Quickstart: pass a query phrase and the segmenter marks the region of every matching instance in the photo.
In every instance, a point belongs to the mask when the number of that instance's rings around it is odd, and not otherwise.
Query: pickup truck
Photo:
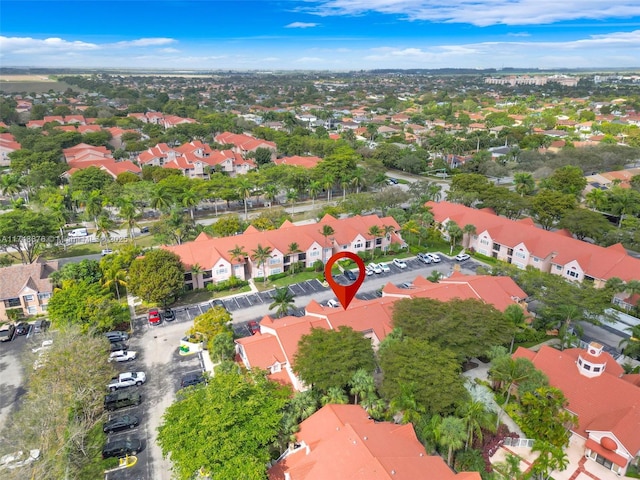
[[[126,372],[118,375],[111,380],[107,387],[110,391],[114,391],[119,389],[128,387],[133,386],[139,386],[146,382],[146,376],[144,372]]]

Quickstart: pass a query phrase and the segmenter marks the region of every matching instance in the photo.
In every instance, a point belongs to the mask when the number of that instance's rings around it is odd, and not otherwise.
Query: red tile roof
[[[611,431],[633,457],[640,449],[640,387],[623,379],[623,369],[608,353],[603,352],[598,359],[598,363],[606,363],[605,371],[601,375],[590,378],[580,374],[576,363],[579,355],[586,359],[587,351],[576,348],[559,351],[544,345],[536,354],[519,346],[513,357],[528,357],[537,368],[543,371],[548,377],[551,385],[562,390],[568,401],[568,409],[577,415],[579,423],[574,431],[586,439],[589,431]]]
[[[436,221],[440,223],[451,219],[461,226],[472,224],[476,226],[477,234],[487,231],[495,242],[511,248],[523,243],[532,255],[544,259],[551,256],[553,264],[564,265],[576,259],[585,274],[596,279],[606,280],[613,277],[618,277],[625,281],[640,279],[640,259],[629,256],[619,243],[605,248],[536,227],[527,219],[515,221],[480,210],[449,202],[428,202],[427,206],[431,208]]]
[[[293,156],[289,157],[285,157],[278,159],[274,160],[275,165],[283,165],[281,164],[300,166],[306,168],[314,168],[322,159],[316,156],[310,156],[306,157],[300,156]]]
[[[329,404],[301,423],[299,432],[295,435],[302,447],[271,468],[269,472],[269,480],[329,480],[460,480],[464,478],[470,480],[479,480],[481,476],[477,473],[454,474],[440,457],[427,455],[423,445],[419,441],[411,424],[398,425],[388,422],[377,422],[370,418],[365,410],[356,405],[335,405]]]

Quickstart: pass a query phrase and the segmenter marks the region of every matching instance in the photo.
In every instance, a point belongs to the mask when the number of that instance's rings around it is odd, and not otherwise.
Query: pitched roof
[[[431,208],[436,221],[441,223],[447,220],[453,220],[459,225],[474,224],[478,235],[486,231],[494,241],[513,249],[522,242],[533,256],[544,259],[551,256],[553,264],[564,265],[576,259],[585,274],[591,277],[604,280],[614,277],[627,281],[639,278],[640,266],[640,259],[629,256],[621,245],[614,245],[605,248],[575,239],[556,232],[544,230],[533,225],[529,219],[515,221],[484,211],[449,202],[428,202],[427,206]]]
[[[440,457],[427,455],[423,445],[419,441],[411,424],[398,425],[388,422],[378,422],[371,419],[362,407],[355,405],[336,405],[328,404],[300,424],[300,429],[296,436],[298,440],[303,446],[272,467],[268,472],[270,480],[324,480],[328,479],[339,480],[459,480],[463,478],[470,480],[479,480],[481,476],[477,473],[457,475],[451,471]]]
[[[575,432],[586,438],[590,430],[611,431],[633,456],[640,450],[640,435],[637,430],[640,423],[640,387],[621,378],[624,370],[607,352],[600,353],[598,363],[606,363],[606,368],[601,375],[590,378],[579,373],[576,363],[579,355],[584,359],[587,355],[586,350],[575,348],[559,351],[544,345],[536,354],[519,346],[513,357],[523,357],[531,359],[535,366],[547,375],[551,385],[562,390],[568,401],[568,409],[576,414],[579,422]]]
[[[45,261],[38,259],[32,263],[16,265],[0,268],[0,300],[14,298],[18,297],[19,293],[27,286],[40,293],[45,293],[52,292],[52,286],[48,276],[58,269],[58,261]]]
[[[278,159],[274,160],[275,165],[283,165],[281,164],[300,166],[306,168],[312,168],[316,166],[322,159],[316,156],[293,156],[289,157],[285,157]]]

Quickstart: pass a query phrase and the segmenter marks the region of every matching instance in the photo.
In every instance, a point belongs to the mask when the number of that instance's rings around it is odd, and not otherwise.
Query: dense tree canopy
[[[404,299],[395,303],[393,314],[394,327],[399,327],[407,337],[426,341],[451,351],[460,359],[482,355],[486,353],[491,346],[507,343],[511,337],[514,328],[501,312],[490,305],[477,300],[464,300],[454,299],[446,303],[431,299],[421,298],[414,299]]]
[[[320,391],[325,391],[332,387],[345,387],[349,382],[356,371],[360,369],[372,372],[374,368],[374,355],[370,340],[351,328],[342,326],[338,330],[312,329],[310,334],[302,336],[294,360],[294,371],[304,383]]]
[[[284,408],[289,399],[290,390],[268,380],[263,372],[256,371],[240,374],[237,370],[228,372],[218,370],[205,388],[191,390],[166,410],[158,432],[158,441],[164,456],[171,459],[175,473],[179,479],[192,479],[199,470],[213,480],[242,479],[265,479],[267,464],[270,458],[269,447],[277,438],[282,420]]]
[[[14,210],[0,215],[0,250],[6,250],[8,255],[24,263],[32,263],[48,244],[52,244],[56,242],[59,236],[58,225],[51,215],[30,210]]]
[[[129,287],[131,292],[148,302],[159,303],[169,302],[184,289],[184,268],[178,255],[163,249],[156,249],[133,261],[129,271]]]

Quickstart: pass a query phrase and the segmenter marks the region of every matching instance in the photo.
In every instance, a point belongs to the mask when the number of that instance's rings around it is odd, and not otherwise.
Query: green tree
[[[117,233],[115,230],[115,224],[113,220],[107,215],[102,214],[98,217],[96,221],[96,236],[99,240],[102,245],[103,239],[107,248],[112,233]]]
[[[243,230],[243,226],[238,216],[239,215],[231,214],[220,217],[211,227],[213,232],[220,237],[224,237],[231,236]]]
[[[619,342],[619,346],[623,348],[623,353],[627,356],[633,358],[640,358],[640,325],[636,325],[630,327],[626,329],[630,334],[630,338],[625,338]]]
[[[319,233],[324,237],[324,242],[323,251],[327,249],[327,239],[335,234],[335,230],[329,225],[324,224],[326,225],[323,225]],[[328,262],[329,258],[323,258],[323,263],[325,264]]]
[[[533,218],[546,230],[550,230],[568,211],[575,208],[576,204],[575,196],[571,194],[566,194],[555,190],[543,189],[531,200],[531,210]]]
[[[570,165],[566,165],[554,171],[552,175],[541,181],[541,187],[545,188],[565,194],[571,195],[576,199],[580,198],[582,192],[588,183],[581,168]]]
[[[190,214],[192,221],[194,218],[194,208],[201,202],[201,196],[193,187],[185,192],[182,197],[182,206],[189,209]]]
[[[528,437],[544,441],[556,447],[564,447],[568,445],[571,434],[571,429],[577,425],[577,419],[575,415],[566,410],[568,403],[563,393],[559,389],[548,386],[538,388],[532,392],[528,392],[520,396],[519,412],[520,424],[523,431]]]
[[[483,437],[483,431],[494,431],[494,425],[492,421],[494,415],[487,408],[483,402],[476,400],[472,400],[463,404],[458,410],[458,414],[466,426],[467,436],[465,440],[465,451],[469,446],[473,446],[474,440],[477,439],[482,443]]]
[[[232,331],[227,331],[220,333],[213,338],[210,344],[210,354],[213,360],[217,362],[222,362],[228,360],[232,361],[235,355],[235,345],[233,333]]]
[[[468,394],[464,387],[463,380],[459,374],[460,368],[456,355],[448,350],[431,345],[427,341],[414,339],[407,336],[401,340],[392,341],[379,351],[381,369],[384,374],[381,389],[382,396],[389,401],[400,396],[404,385],[414,385],[415,402],[423,408],[427,414],[445,413],[453,411],[457,405],[463,402],[468,398]]]
[[[0,215],[0,250],[4,250],[8,256],[25,264],[32,263],[42,253],[46,246],[56,240],[59,225],[54,218],[46,213],[37,212],[30,210],[14,210]]]
[[[329,404],[348,404],[348,398],[344,391],[342,387],[337,386],[333,386],[328,388],[326,392],[321,396],[321,403],[323,406]]]
[[[282,317],[286,315],[291,307],[295,306],[294,300],[294,296],[291,292],[288,287],[283,287],[281,288],[276,288],[273,297],[273,302],[269,306],[269,310],[273,310],[275,309],[278,316]]]
[[[608,220],[600,213],[590,210],[582,208],[567,210],[558,223],[558,227],[566,229],[576,236],[579,240],[583,240],[588,237],[597,240],[601,240],[612,227]]]
[[[65,264],[58,270],[50,274],[49,277],[55,288],[60,288],[64,281],[72,280],[75,281],[86,281],[88,284],[100,282],[102,280],[103,274],[99,262],[94,260],[84,259],[79,262],[73,262]]]
[[[283,409],[289,400],[290,390],[268,380],[263,372],[250,372],[242,375],[236,371],[217,371],[205,388],[194,389],[166,409],[158,433],[158,440],[163,456],[170,457],[175,475],[180,479],[193,479],[199,472],[214,480],[225,480],[233,478],[266,478],[267,463],[270,459],[270,445],[277,439],[283,416]],[[212,408],[201,408],[205,404]],[[203,443],[202,438],[209,439]]]
[[[254,188],[253,183],[249,179],[245,178],[241,178],[237,183],[237,187],[238,193],[244,204],[245,222],[248,221],[248,213],[247,209],[248,205],[248,199],[250,198]]]
[[[519,172],[514,174],[514,180],[515,188],[516,192],[522,196],[529,195],[534,192],[535,186],[535,182],[534,178],[532,174],[527,172]]]
[[[443,447],[447,449],[447,464],[451,467],[453,464],[453,456],[454,452],[461,449],[465,443],[466,434],[464,421],[462,419],[452,416],[444,417],[439,427],[439,444]]]
[[[325,392],[331,387],[336,386],[342,388],[348,385],[355,372],[361,368],[372,373],[374,366],[374,358],[370,340],[364,337],[360,332],[356,332],[352,328],[343,326],[336,330],[328,330],[317,328],[312,329],[310,333],[301,337],[293,364],[293,370],[305,384]]]
[[[144,257],[133,260],[129,272],[129,288],[132,293],[147,302],[164,303],[176,297],[184,289],[184,269],[179,256],[172,252],[162,249],[157,249],[146,253]]]
[[[447,222],[445,229],[446,229],[446,233],[450,243],[450,254],[452,254],[454,248],[457,243],[458,239],[463,238],[463,231],[455,221],[451,220]]]
[[[201,339],[207,343],[210,349],[213,341],[218,335],[230,331],[231,315],[222,307],[214,307],[195,317],[193,325],[187,332],[187,336],[193,336]]]
[[[350,394],[354,396],[354,404],[358,404],[358,399],[365,399],[369,397],[376,396],[375,391],[375,382],[372,374],[364,369],[358,369],[353,375],[349,382],[350,390]]]
[[[100,168],[93,166],[75,171],[71,176],[70,183],[72,191],[76,192],[91,192],[95,190],[101,192],[111,183],[113,183],[113,177]]]
[[[252,252],[251,257],[251,261],[255,262],[257,269],[262,269],[263,273],[263,283],[266,284],[267,276],[268,278],[266,264],[272,254],[272,250],[270,246],[263,247],[259,242],[257,246]]]

